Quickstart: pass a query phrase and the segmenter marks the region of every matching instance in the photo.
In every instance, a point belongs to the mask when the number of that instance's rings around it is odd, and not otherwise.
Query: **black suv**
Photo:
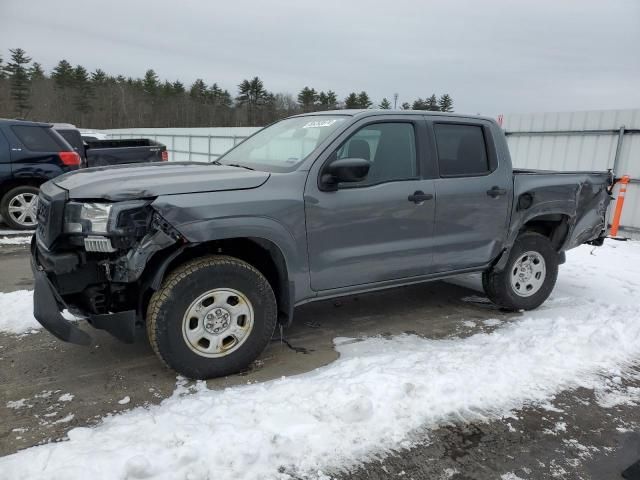
[[[53,129],[51,124],[14,120],[0,119],[0,217],[10,228],[22,230],[35,228],[37,222],[36,217],[37,199],[40,185],[45,182],[66,172],[80,168],[81,158],[65,140]]]

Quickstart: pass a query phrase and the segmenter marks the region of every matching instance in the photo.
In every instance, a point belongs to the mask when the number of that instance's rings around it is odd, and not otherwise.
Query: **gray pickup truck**
[[[166,365],[191,378],[207,378],[230,374],[246,368],[268,344],[278,324],[291,324],[296,306],[311,301],[434,280],[469,272],[482,272],[485,293],[496,305],[513,310],[536,308],[547,299],[554,286],[565,251],[584,243],[601,245],[606,235],[606,214],[614,179],[610,172],[547,172],[513,169],[504,133],[493,120],[481,117],[411,111],[344,110],[293,116],[261,130],[213,163],[158,163],[105,167],[65,174],[43,185],[38,202],[38,225],[32,246],[32,260],[35,278],[34,313],[38,321],[61,340],[84,344],[92,342],[86,330],[64,319],[60,313],[65,308],[124,341],[133,342],[136,326],[145,326],[151,345]]]

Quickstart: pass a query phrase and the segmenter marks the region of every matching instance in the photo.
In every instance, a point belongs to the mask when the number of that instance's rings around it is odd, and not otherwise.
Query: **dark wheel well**
[[[2,183],[0,186],[0,199],[8,192],[14,188],[24,186],[31,186],[39,188],[43,183],[47,181],[46,179],[34,178],[28,178],[15,178]]]
[[[174,270],[189,260],[213,254],[231,256],[247,262],[258,270],[265,276],[275,293],[278,309],[278,319],[280,323],[289,324],[292,319],[292,293],[290,289],[286,261],[279,247],[274,243],[264,239],[252,237],[246,237],[217,240],[202,243],[186,248],[171,261],[164,271],[163,277],[165,278]],[[145,291],[143,305],[146,305],[153,292],[151,289]],[[152,272],[157,269],[159,265],[151,265]],[[159,262],[167,256],[160,255]],[[147,312],[142,312],[144,316]]]
[[[550,240],[553,247],[556,251],[559,251],[566,240],[569,229],[569,217],[562,214],[550,214],[536,217],[526,222],[520,230],[521,233],[528,231],[538,233],[545,236]]]

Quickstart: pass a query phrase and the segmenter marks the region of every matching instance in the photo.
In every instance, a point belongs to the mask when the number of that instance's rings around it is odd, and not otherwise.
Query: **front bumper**
[[[34,317],[40,324],[57,338],[66,342],[82,345],[90,345],[92,341],[90,335],[78,327],[75,323],[67,320],[60,312],[69,308],[50,280],[44,268],[39,264],[37,256],[37,248],[34,237],[31,247],[31,266],[34,278]],[[126,343],[133,343],[135,339],[136,312],[132,310],[127,311],[103,314],[85,314],[81,312],[84,317],[93,327],[107,331],[120,340]]]

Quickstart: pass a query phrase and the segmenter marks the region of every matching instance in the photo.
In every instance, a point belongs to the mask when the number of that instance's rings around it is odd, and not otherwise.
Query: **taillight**
[[[161,161],[168,161],[168,151],[165,150],[161,152]]]
[[[60,159],[64,165],[69,166],[79,166],[81,163],[81,158],[77,152],[69,151],[62,151],[58,153]]]

